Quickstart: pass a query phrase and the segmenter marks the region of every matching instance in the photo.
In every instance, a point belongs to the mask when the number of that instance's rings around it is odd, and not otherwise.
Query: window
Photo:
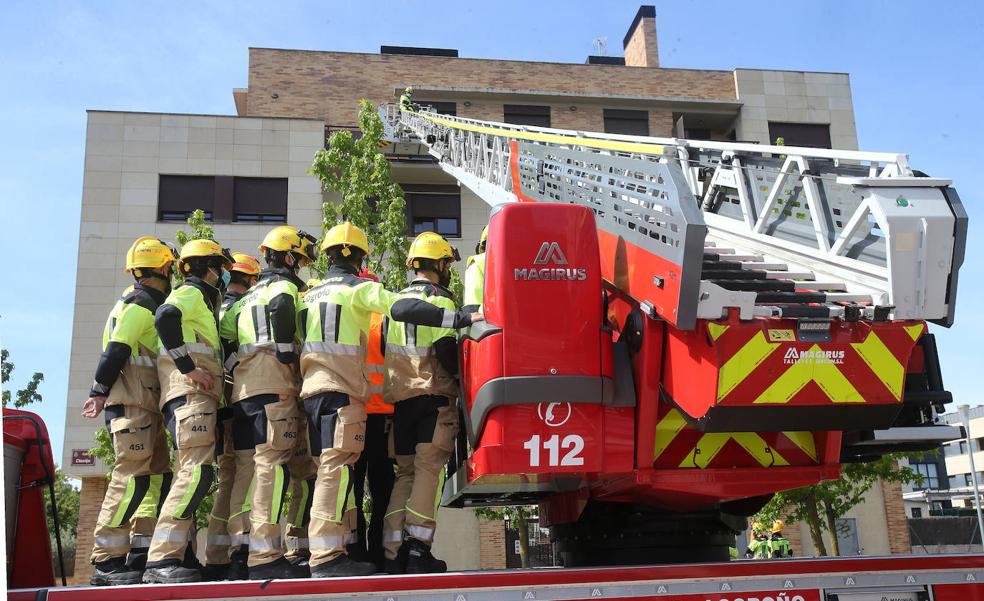
[[[922,509],[918,507],[913,507],[911,510],[912,517],[915,518],[921,518],[922,516]]]
[[[769,132],[770,140],[774,145],[778,138],[783,138],[784,145],[819,148],[831,148],[831,142],[829,125],[823,124],[809,124],[789,123],[769,122]]]
[[[429,185],[407,184],[402,186],[405,192],[408,235],[415,236],[426,231],[433,231],[449,238],[459,238],[461,234],[461,208],[460,189],[455,185]]]
[[[984,451],[984,437],[979,438],[975,439],[977,443],[977,450],[980,451]]]
[[[835,527],[841,556],[856,556],[861,554],[861,550],[857,526],[856,518],[837,518],[835,521]]]
[[[416,100],[415,98],[414,102],[421,106],[429,106],[433,108],[435,112],[445,115],[456,116],[456,103],[454,102],[423,100]]]
[[[934,463],[930,464],[912,464],[910,467],[924,478],[921,486],[915,486],[915,490],[934,489],[939,489],[939,481],[938,468],[937,464]]]
[[[251,223],[287,223],[287,178],[262,178],[238,177],[234,179],[233,204],[233,221]]]
[[[955,443],[946,443],[943,445],[944,451],[944,456],[949,457],[955,456],[959,455],[959,446]]]
[[[285,223],[287,216],[287,178],[263,178],[220,176],[190,176],[160,175],[159,184],[158,219],[162,221],[185,221],[195,209],[203,209],[207,220],[218,222],[268,223]]]
[[[647,111],[635,110],[603,109],[604,129],[605,133],[645,136],[649,136],[649,116]]]
[[[968,450],[967,443],[964,439],[959,442],[959,454],[962,455],[967,454]]]
[[[504,105],[504,123],[542,127],[550,127],[551,123],[550,118],[550,106],[518,105]]]
[[[158,221],[186,221],[194,210],[201,209],[205,212],[206,219],[212,220],[215,191],[215,178],[210,176],[194,176],[160,175],[159,182]]]

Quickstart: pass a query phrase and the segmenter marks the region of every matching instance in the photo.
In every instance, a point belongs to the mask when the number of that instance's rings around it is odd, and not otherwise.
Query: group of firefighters
[[[753,522],[749,534],[750,539],[746,551],[746,558],[763,559],[791,558],[793,554],[791,542],[782,534],[783,524],[782,520],[776,520],[772,525],[770,533],[761,522]]]
[[[195,582],[200,580],[298,578],[446,571],[446,564],[431,553],[444,474],[458,431],[456,330],[479,321],[484,254],[469,260],[464,308],[458,309],[448,288],[457,251],[438,233],[424,232],[411,243],[407,263],[415,279],[399,294],[387,290],[363,269],[369,250],[366,234],[352,223],[343,223],[328,230],[318,250],[315,237],[288,225],[273,228],[258,246],[266,266],[247,254],[231,253],[212,240],[191,240],[178,252],[154,236],[137,239],[126,253],[126,268],[135,281],[114,306],[104,329],[103,350],[82,415],[95,419],[103,410],[115,453],[112,474],[94,533],[92,585]],[[194,556],[195,513],[216,482],[203,567]],[[303,282],[298,269],[318,259],[321,252],[330,266],[321,281]],[[367,534],[358,504],[368,471],[373,510]],[[171,287],[176,270],[182,282]]]

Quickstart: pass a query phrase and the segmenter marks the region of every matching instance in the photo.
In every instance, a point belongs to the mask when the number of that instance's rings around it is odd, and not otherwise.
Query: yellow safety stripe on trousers
[[[654,451],[654,462],[661,455],[675,438],[686,426],[686,421],[681,412],[672,408],[657,424]]]
[[[347,465],[342,466],[337,492],[334,519],[329,521],[336,523],[341,523],[344,515],[349,494],[350,476],[351,467]]]
[[[424,114],[420,114],[421,117],[436,123],[456,129],[499,136],[513,139],[545,142],[600,149],[649,154],[663,154],[664,146],[660,144],[654,144],[585,138],[555,134],[551,134],[500,129],[463,123]]]
[[[718,377],[718,386],[717,401],[721,400],[729,394],[774,351],[781,345],[767,342],[764,334],[760,330],[739,350],[720,367]]]
[[[136,490],[137,479],[132,477],[127,480],[125,492],[120,500],[116,511],[108,526],[113,527],[121,527],[123,524],[130,506],[135,501],[134,497]]]
[[[194,465],[192,478],[187,487],[183,496],[174,513],[174,517],[181,518],[186,512],[193,499],[201,481],[202,473],[202,464]]]
[[[150,482],[148,489],[143,498],[139,506],[133,516],[135,518],[158,518],[158,508],[160,507],[162,498],[162,489],[164,481],[164,474],[154,474],[149,476]]]
[[[269,518],[266,523],[271,524],[278,524],[281,515],[287,482],[287,477],[284,466],[280,465],[274,465],[274,472],[273,496],[271,502],[271,509]]]
[[[865,403],[864,398],[836,366],[827,360],[817,360],[811,363],[799,362],[793,364],[754,400],[754,404],[786,404],[805,386],[812,381],[835,403]],[[817,344],[803,353],[810,353],[814,357],[823,357],[824,353]]]
[[[860,343],[851,343],[852,347],[865,362],[882,383],[892,392],[896,399],[901,399],[905,368],[896,358],[874,331],[870,331],[864,341]]]
[[[297,509],[295,513],[287,516],[287,522],[289,526],[297,527],[303,525],[304,519],[303,515],[311,492],[310,490],[310,486],[307,480],[302,480],[300,483],[300,497],[299,501],[296,505]],[[293,499],[291,505],[294,505]],[[297,520],[300,516],[300,521]]]
[[[446,480],[446,466],[442,466],[438,476],[435,499],[434,512],[435,520],[441,503],[444,485]]]
[[[742,432],[738,433],[706,433],[699,439],[692,452],[680,463],[679,467],[684,468],[693,467],[706,468],[723,448],[729,440],[733,440],[737,443],[763,467],[786,466],[790,464],[780,455],[763,439],[758,434],[751,432]]]

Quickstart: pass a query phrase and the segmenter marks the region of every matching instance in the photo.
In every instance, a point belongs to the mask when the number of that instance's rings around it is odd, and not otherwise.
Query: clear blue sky
[[[7,0],[0,23],[0,269],[0,344],[10,350],[17,368],[14,385],[22,385],[34,370],[45,372],[43,415],[52,434],[57,458],[61,453],[72,321],[84,149],[86,109],[101,109],[234,114],[231,89],[247,85],[248,46],[377,52],[381,44],[459,48],[461,56],[583,63],[597,37],[607,37],[609,54],[620,55],[622,38],[640,3],[635,1],[467,2],[28,2]],[[732,3],[656,0],[661,63],[667,67],[726,69],[741,67],[850,72],[861,149],[910,152],[913,167],[933,175],[953,178],[971,215],[971,240],[961,276],[957,326],[948,331],[937,328],[946,383],[960,403],[981,404],[979,377],[984,371],[984,322],[976,305],[984,294],[983,229],[979,199],[984,180],[982,113],[984,109],[984,10],[981,3],[882,1]]]

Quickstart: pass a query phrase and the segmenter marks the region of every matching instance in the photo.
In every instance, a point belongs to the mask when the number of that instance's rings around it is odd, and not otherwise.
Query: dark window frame
[[[770,144],[775,144],[778,138],[783,138],[784,145],[815,148],[832,148],[832,144],[830,132],[830,124],[799,123],[776,121],[768,121]]]
[[[503,122],[515,125],[525,125],[537,127],[551,127],[551,107],[546,105],[503,104]]]
[[[606,109],[603,109],[603,126],[606,133],[625,135],[650,136],[649,121],[649,110]]]
[[[408,236],[412,237],[423,231],[434,231],[448,238],[460,239],[463,234],[461,214],[461,189],[456,185],[402,184],[405,198],[406,231]],[[453,231],[440,227],[438,220],[449,220],[453,222]],[[443,206],[432,204],[436,202],[444,202]],[[431,227],[426,227],[429,221]]]
[[[288,178],[276,178],[159,174],[158,185],[157,221],[166,223],[185,222],[195,209],[203,209],[207,221],[217,223],[287,223]],[[268,202],[272,196],[275,202]]]

